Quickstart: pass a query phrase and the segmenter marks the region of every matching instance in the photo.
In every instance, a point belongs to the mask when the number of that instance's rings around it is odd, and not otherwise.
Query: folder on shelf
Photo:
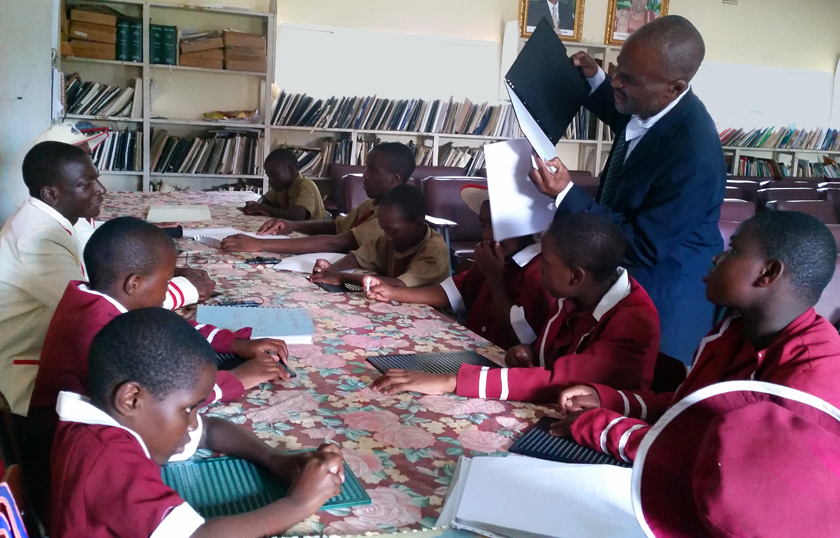
[[[542,158],[545,151],[545,140],[536,142],[531,138],[538,138],[540,130],[553,147],[561,138],[591,91],[590,84],[568,56],[566,48],[547,21],[543,18],[506,74],[505,79],[522,130]],[[553,157],[557,154],[553,151],[549,153]]]
[[[305,308],[255,307],[208,305],[199,305],[196,314],[196,322],[210,324],[222,329],[237,330],[247,326],[253,329],[251,338],[271,338],[282,339],[288,344],[311,344],[315,333],[314,323]]]

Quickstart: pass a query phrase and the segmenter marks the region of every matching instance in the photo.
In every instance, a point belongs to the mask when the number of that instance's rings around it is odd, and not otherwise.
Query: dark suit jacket
[[[687,362],[702,337],[712,326],[713,306],[706,301],[702,278],[710,268],[713,256],[722,250],[723,244],[718,225],[721,204],[724,197],[726,177],[725,160],[714,122],[699,99],[691,91],[645,134],[630,154],[618,178],[612,207],[598,204],[609,160],[605,166],[596,200],[578,186],[572,187],[558,208],[557,214],[592,212],[608,217],[621,227],[629,242],[625,265],[650,295],[659,311],[662,324],[662,351]],[[585,105],[617,134],[624,130],[631,117],[615,110],[613,89],[608,78],[588,99]]]
[[[553,25],[550,11],[546,0],[528,0],[527,26],[536,26],[542,18],[545,18]],[[558,0],[558,19],[560,29],[574,30],[574,10],[562,0]]]

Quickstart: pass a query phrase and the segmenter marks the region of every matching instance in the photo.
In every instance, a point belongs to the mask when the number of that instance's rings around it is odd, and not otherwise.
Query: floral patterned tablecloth
[[[373,504],[342,510],[320,512],[290,530],[286,534],[356,534],[428,528],[436,523],[458,456],[503,455],[516,436],[550,409],[534,405],[446,396],[425,396],[410,392],[388,397],[365,387],[379,374],[364,358],[377,355],[475,350],[498,362],[503,355],[500,349],[433,309],[425,306],[369,302],[360,294],[327,293],[311,283],[301,274],[279,272],[270,267],[245,264],[243,254],[224,254],[208,247],[189,256],[190,266],[207,270],[223,295],[212,301],[253,298],[267,305],[307,308],[317,327],[313,345],[290,346],[291,364],[299,375],[283,385],[266,384],[249,392],[239,401],[211,406],[206,414],[223,417],[247,427],[272,446],[287,449],[314,447],[327,440],[341,445],[347,463],[366,488]],[[214,226],[231,226],[248,231],[256,230],[265,218],[245,216],[234,208],[255,196],[249,193],[179,193],[168,195],[133,193],[110,193],[101,219],[122,215],[145,216],[150,201],[163,199],[168,203],[202,203],[210,206]]]

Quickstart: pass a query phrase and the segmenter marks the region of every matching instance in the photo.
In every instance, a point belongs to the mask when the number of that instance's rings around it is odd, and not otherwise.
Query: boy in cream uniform
[[[92,219],[99,214],[105,189],[98,180],[98,172],[86,152],[78,147],[61,142],[47,141],[35,145],[27,154],[23,164],[24,180],[32,196],[11,216],[0,231],[0,390],[9,402],[14,414],[26,415],[47,327],[68,282],[87,279],[82,255],[84,246],[93,229]],[[199,292],[186,277],[175,277],[170,287],[165,307],[176,308],[199,301]],[[78,143],[87,144],[87,139],[82,135]]]

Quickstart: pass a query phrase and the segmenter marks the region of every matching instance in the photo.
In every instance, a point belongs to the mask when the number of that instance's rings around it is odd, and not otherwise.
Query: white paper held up
[[[551,199],[540,192],[528,176],[531,169],[531,146],[527,139],[520,139],[484,145],[488,187],[495,241],[501,241],[507,238],[525,236],[541,232],[547,229],[553,219],[554,211]]]
[[[528,141],[539,156],[543,161],[547,161],[557,156],[556,146],[551,142],[547,136],[528,111],[514,91],[506,83],[506,88],[510,97],[512,106],[521,129]]]

